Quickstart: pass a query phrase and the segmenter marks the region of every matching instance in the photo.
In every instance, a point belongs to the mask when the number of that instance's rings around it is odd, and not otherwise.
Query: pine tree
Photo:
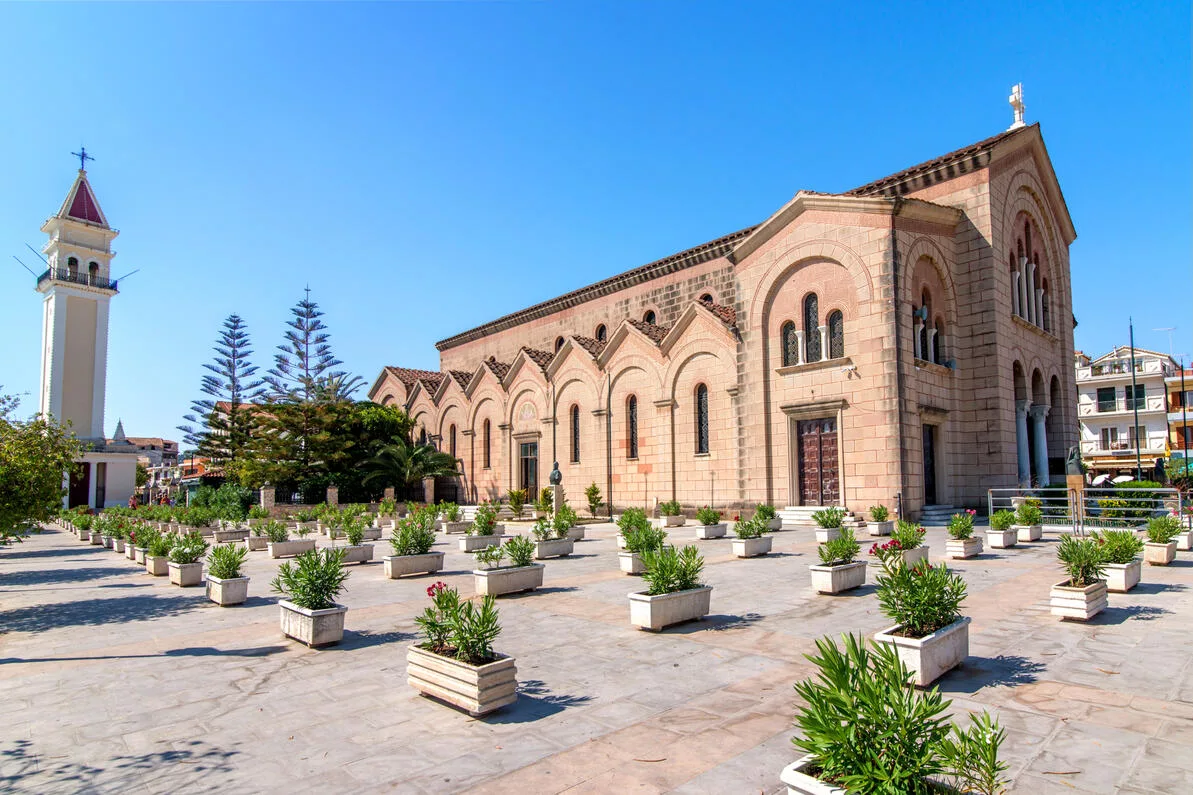
[[[269,388],[271,400],[313,403],[323,400],[346,400],[363,385],[362,379],[333,368],[343,363],[333,355],[329,341],[330,337],[317,303],[310,300],[310,291],[307,287],[306,297],[290,310],[295,318],[287,323],[290,330],[285,333],[284,343],[278,346],[274,367],[269,370],[265,380]]]
[[[199,390],[208,397],[192,401],[191,412],[183,418],[191,425],[180,426],[185,442],[195,448],[198,455],[210,457],[215,462],[227,465],[245,457],[249,451],[255,426],[259,418],[259,411],[256,407],[262,399],[264,380],[256,377],[258,368],[249,361],[253,353],[247,328],[238,314],[232,314],[224,321],[222,330],[213,349],[216,354],[213,362],[203,365],[210,373],[203,376]]]

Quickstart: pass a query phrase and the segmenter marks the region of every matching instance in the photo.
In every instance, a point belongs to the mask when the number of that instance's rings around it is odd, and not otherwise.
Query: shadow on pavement
[[[207,601],[202,593],[192,595],[158,596],[129,594],[119,597],[90,599],[65,603],[32,605],[0,613],[0,631],[15,632],[42,632],[59,628],[85,626],[100,626],[148,620],[177,615],[214,604]]]

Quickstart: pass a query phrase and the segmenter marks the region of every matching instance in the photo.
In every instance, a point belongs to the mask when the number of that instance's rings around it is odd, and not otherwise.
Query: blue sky
[[[505,313],[767,218],[798,189],[841,191],[1001,131],[1012,119],[1005,99],[1013,82],[1024,82],[1028,120],[1040,122],[1080,237],[1071,248],[1078,347],[1096,354],[1126,340],[1128,314],[1136,316],[1136,344],[1168,350],[1168,334],[1151,329],[1174,326],[1173,351],[1192,353],[1190,17],[1185,3],[929,4],[712,3],[685,1],[652,3],[492,2],[325,4],[0,4],[0,163],[0,306],[7,337],[0,373],[3,392],[29,393],[23,408],[35,410],[40,344],[40,297],[12,254],[34,267],[41,222],[58,209],[78,166],[69,154],[83,144],[97,157],[89,172],[100,203],[117,229],[115,276],[137,269],[113,301],[109,354],[107,430],[122,416],[129,434],[171,436],[193,397],[222,318],[237,311],[249,324],[262,370],[269,365],[289,310],[309,283],[347,368],[371,382],[384,364],[437,368],[435,341]]]

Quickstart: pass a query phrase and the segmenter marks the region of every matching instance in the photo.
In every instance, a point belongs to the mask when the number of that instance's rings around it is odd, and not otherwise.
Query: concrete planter
[[[946,557],[953,559],[964,559],[972,557],[982,553],[983,549],[982,540],[978,537],[974,536],[967,539],[948,539],[946,542]]]
[[[443,522],[443,531],[447,534],[451,534],[466,533],[473,523],[470,522],[459,521],[455,522]]]
[[[766,530],[774,532],[783,530],[783,521],[781,517],[776,516],[775,518],[766,521]]]
[[[199,532],[200,536],[206,538],[211,538],[216,531],[214,527],[205,525],[203,526],[188,526],[183,530],[183,534],[196,531]]]
[[[249,577],[231,578],[219,578],[208,575],[206,579],[206,595],[209,600],[221,606],[228,606],[240,604],[246,601],[247,597]]]
[[[136,549],[133,542],[127,542],[125,546],[124,552],[127,559],[135,561],[136,559]]]
[[[407,653],[407,683],[424,696],[429,696],[465,711],[474,717],[486,714],[514,702],[517,697],[517,689],[515,658],[499,654],[497,660],[478,666],[438,655],[412,644]]]
[[[374,545],[368,544],[361,544],[363,545],[347,546],[341,548],[344,554],[343,563],[367,563],[373,561],[374,551]]]
[[[893,530],[894,524],[893,520],[878,522],[871,522],[867,523],[867,530],[870,536],[889,536]]]
[[[267,549],[269,544],[268,537],[264,536],[254,536],[250,535],[244,539],[246,547],[249,551],[262,551]]]
[[[345,615],[348,608],[340,605],[322,610],[310,610],[299,607],[288,601],[280,600],[280,624],[283,634],[312,647],[334,644],[340,642],[343,637]]]
[[[659,519],[662,527],[675,527],[684,526],[686,521],[686,517],[682,515],[676,516],[663,516]]]
[[[182,587],[189,587],[201,585],[203,578],[203,562],[199,562],[184,564],[168,561],[168,568],[169,582]]]
[[[696,532],[696,538],[703,540],[713,539],[725,537],[728,527],[727,523],[718,523],[710,525],[698,525]]]
[[[1013,528],[1001,531],[990,529],[986,531],[986,538],[987,542],[991,548],[999,549],[1012,548],[1017,544],[1018,538],[1018,534],[1016,530]]]
[[[1087,620],[1103,610],[1107,605],[1107,585],[1105,581],[1097,581],[1085,587],[1072,587],[1067,579],[1052,586],[1050,593],[1050,613],[1063,619]]]
[[[561,557],[569,555],[574,552],[574,541],[568,537],[561,539],[553,539],[535,542],[535,560],[541,560],[554,557]]]
[[[780,775],[780,780],[787,788],[787,795],[848,795],[848,791],[823,782],[812,775],[810,771],[815,767],[815,758],[811,755],[807,755],[784,768]]]
[[[635,552],[622,551],[618,553],[619,565],[621,571],[629,575],[639,576],[645,572],[646,568],[639,554]]]
[[[1142,560],[1136,559],[1128,563],[1124,564],[1107,563],[1105,567],[1105,577],[1107,590],[1116,593],[1126,593],[1136,586],[1141,581]]]
[[[106,536],[102,536],[102,546],[108,549],[112,549],[114,544],[114,538],[111,536],[104,535]]]
[[[112,548],[118,553],[123,553],[125,550],[125,540],[121,538],[114,538]]]
[[[928,561],[929,553],[929,548],[926,546],[920,546],[913,549],[903,551],[902,555],[905,564],[909,569],[921,561]]]
[[[1193,532],[1186,531],[1181,533],[1176,537],[1177,549],[1179,551],[1189,551],[1193,550]]]
[[[734,556],[740,558],[748,558],[766,555],[770,553],[772,546],[773,538],[769,536],[761,536],[763,537],[744,539],[736,539],[732,541],[732,551]]]
[[[145,564],[147,573],[153,576],[166,576],[169,571],[168,564],[169,562],[167,556],[153,556],[145,555]]]
[[[382,532],[380,528],[366,528],[363,533],[363,540],[368,541],[373,541],[380,540],[382,536]]]
[[[487,536],[464,536],[458,540],[458,545],[459,551],[470,553],[483,548],[491,546],[496,546],[502,544],[502,536],[496,535],[491,535]]]
[[[215,543],[221,543],[241,541],[249,537],[250,530],[246,529],[224,529],[214,531],[214,537],[213,539]]]
[[[831,566],[816,565],[810,566],[811,578],[813,587],[819,594],[835,594],[854,589],[864,585],[866,581],[867,564],[863,561]]]
[[[478,595],[491,595],[496,596],[533,590],[542,586],[545,566],[540,563],[522,567],[510,567],[474,570],[474,589]]]
[[[103,537],[101,533],[94,531],[90,531],[88,540],[91,545],[103,546],[103,541]]]
[[[91,540],[91,531],[79,531],[79,539],[82,543],[86,544],[90,544]]]
[[[288,556],[294,556],[316,549],[316,542],[313,540],[290,540],[282,542],[267,542],[267,548],[271,559],[275,559]]]
[[[624,550],[627,546],[626,537],[620,534],[617,537],[617,545],[618,549]]]
[[[909,671],[914,671],[914,685],[925,687],[968,658],[969,640],[968,630],[971,618],[963,616],[956,621],[922,638],[912,638],[894,634],[901,627],[895,626],[874,635],[877,642],[892,645]]]
[[[1177,547],[1177,541],[1172,541],[1165,544],[1148,542],[1144,542],[1144,561],[1153,566],[1165,566],[1172,562],[1175,558]]]
[[[147,549],[145,548],[138,547],[134,549],[134,561],[139,564],[146,564],[147,554],[146,556]]]
[[[650,596],[643,592],[629,593],[631,625],[645,630],[658,631],[668,626],[702,618],[710,613],[711,586],[702,586],[694,589],[655,596]]]
[[[579,541],[585,539],[585,530],[584,526],[578,525],[574,525],[566,530],[566,538],[573,541]]]
[[[817,528],[815,531],[815,538],[818,544],[823,544],[835,540],[840,537],[840,528]]]
[[[1038,541],[1042,539],[1042,526],[1038,524],[1034,525],[1012,525],[1012,529],[1017,531],[1018,541],[1023,543]]]
[[[386,556],[382,558],[385,576],[390,579],[395,579],[412,574],[431,574],[443,570],[445,552],[431,552],[426,554],[398,556]]]

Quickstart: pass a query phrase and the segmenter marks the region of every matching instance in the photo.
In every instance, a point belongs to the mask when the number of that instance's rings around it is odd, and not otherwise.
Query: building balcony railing
[[[1087,441],[1082,443],[1082,453],[1092,455],[1104,455],[1121,456],[1134,455],[1136,450],[1135,444],[1129,440],[1112,441],[1106,446],[1100,441]],[[1165,452],[1165,445],[1161,443],[1146,443],[1138,450],[1143,454],[1156,454]]]
[[[117,280],[110,279],[85,272],[71,270],[67,268],[49,268],[37,280],[38,286],[47,281],[61,281],[115,291],[117,287]]]
[[[1131,373],[1130,363],[1126,360],[1076,368],[1076,378],[1078,382],[1094,379],[1108,379],[1130,377]],[[1161,375],[1168,376],[1177,371],[1160,360],[1154,359],[1135,361],[1135,375]]]
[[[1079,403],[1079,415],[1084,416],[1122,412],[1133,412],[1138,404],[1139,413],[1164,413],[1167,409],[1163,396],[1159,395],[1153,395],[1134,400],[1119,398],[1113,401],[1088,401]]]
[[[1170,410],[1167,415],[1167,419],[1170,424],[1178,424],[1183,422],[1187,419],[1190,423],[1193,423],[1193,408],[1187,409],[1183,411],[1179,408],[1175,410]]]

